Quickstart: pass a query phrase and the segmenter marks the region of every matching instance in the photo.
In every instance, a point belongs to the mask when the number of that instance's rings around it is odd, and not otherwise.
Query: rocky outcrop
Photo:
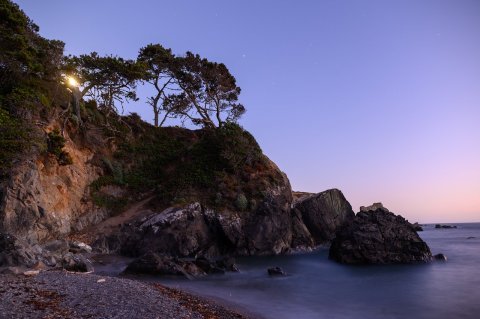
[[[419,231],[423,231],[423,227],[417,222],[416,221],[413,225],[412,223],[412,228],[413,226],[414,230],[418,232]]]
[[[309,242],[308,237],[312,238],[315,244],[325,243],[333,239],[337,230],[347,222],[354,218],[354,213],[351,206],[339,189],[332,189],[320,193],[302,197],[293,205],[293,212],[294,218],[301,218],[302,223],[294,223],[295,228],[294,237],[294,244],[298,246],[297,242]],[[301,226],[305,224],[305,229]]]
[[[369,206],[361,206],[360,208],[360,212],[363,212],[374,211],[378,209],[380,209],[387,212],[390,211],[386,208],[385,208],[381,202],[377,202],[379,203],[375,203]]]
[[[93,271],[93,267],[91,263],[81,252],[87,252],[89,246],[83,243],[77,242],[69,242],[65,240],[56,240],[48,242],[43,245],[32,245],[22,239],[11,235],[7,235],[0,233],[0,268],[16,267],[17,266],[37,269],[49,267],[58,267],[63,268],[69,271],[80,272],[88,272]]]
[[[171,207],[158,213],[153,212],[147,216],[123,226],[120,231],[105,237],[98,238],[94,244],[95,249],[104,252],[117,252],[129,256],[139,256],[148,252],[183,257],[205,256],[212,257],[232,254],[237,255],[248,255],[279,254],[289,250],[292,242],[292,221],[290,213],[291,194],[288,180],[285,176],[283,184],[269,190],[265,197],[265,201],[258,204],[253,212],[217,211],[203,207],[198,203],[194,203],[181,207]]]
[[[238,271],[234,259],[230,258],[221,259],[216,261],[210,260],[204,257],[200,257],[194,260],[188,260],[149,252],[131,262],[124,271],[125,274],[148,274],[164,276],[181,276],[191,278],[202,276],[209,274],[222,274],[228,271]]]
[[[355,217],[351,223],[349,223],[338,232],[337,237],[333,240],[328,257],[341,263],[354,264],[385,264],[402,263],[427,262],[432,259],[432,255],[428,246],[418,235],[413,228],[411,224],[402,217],[394,214],[383,208],[378,208],[375,210],[361,211]]]

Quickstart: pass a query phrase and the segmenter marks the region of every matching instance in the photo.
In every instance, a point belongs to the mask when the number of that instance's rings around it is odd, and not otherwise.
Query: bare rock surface
[[[170,207],[161,211],[144,214],[130,220],[118,230],[106,235],[100,234],[93,244],[95,250],[105,253],[120,253],[127,256],[137,257],[150,252],[181,257],[193,257],[200,256],[213,257],[229,255],[265,255],[285,253],[290,250],[292,241],[292,223],[291,206],[292,198],[290,184],[287,177],[277,169],[282,178],[277,184],[265,191],[265,200],[257,204],[254,210],[248,211],[214,210],[195,202],[179,207]]]
[[[307,241],[310,234],[315,244],[321,244],[329,241],[333,239],[337,230],[355,216],[351,206],[339,189],[332,189],[320,193],[304,196],[296,201],[293,208],[293,216],[301,219],[306,228],[307,232],[302,228],[302,223],[294,224],[296,231],[294,234],[294,239],[301,238],[298,242]]]
[[[402,263],[427,262],[432,260],[432,254],[427,244],[419,237],[414,228],[409,222],[399,215],[396,215],[383,208],[377,208],[376,210],[362,211],[357,214],[351,223],[348,224],[339,231],[330,248],[329,257],[339,262],[349,264],[387,264]]]

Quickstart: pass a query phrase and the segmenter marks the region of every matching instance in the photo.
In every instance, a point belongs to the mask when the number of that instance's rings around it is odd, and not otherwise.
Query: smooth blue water
[[[370,318],[480,318],[480,223],[474,224],[456,224],[458,229],[435,229],[430,224],[420,235],[429,245],[433,253],[444,253],[448,258],[448,262],[433,262],[429,264],[390,266],[345,266],[328,260],[328,251],[324,249],[310,254],[239,259],[238,264],[241,272],[209,277],[192,281],[184,280],[161,279],[157,281],[167,285],[226,300],[267,318]],[[265,270],[272,266],[279,266],[292,275],[286,277],[269,278]]]

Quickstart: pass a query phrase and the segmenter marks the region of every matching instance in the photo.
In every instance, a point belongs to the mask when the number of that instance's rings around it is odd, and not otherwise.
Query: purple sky
[[[254,134],[266,154],[288,174],[294,190],[316,192],[335,187],[341,189],[356,211],[359,206],[381,200],[386,207],[412,221],[429,222],[480,221],[480,1],[476,0],[383,0],[277,1],[143,1],[85,0],[76,2],[59,0],[17,0],[18,5],[41,27],[40,33],[45,37],[63,40],[69,54],[96,52],[135,58],[139,48],[149,43],[160,43],[178,54],[190,50],[211,60],[225,63],[237,79],[242,91],[241,99],[248,111],[239,123]],[[144,101],[128,108],[150,121],[154,115]]]

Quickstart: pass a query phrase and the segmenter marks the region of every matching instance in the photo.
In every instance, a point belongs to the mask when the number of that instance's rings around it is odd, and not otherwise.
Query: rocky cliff
[[[332,189],[316,194],[312,194],[299,198],[294,204],[292,213],[300,222],[299,228],[302,224],[306,227],[307,234],[300,229],[295,232],[295,238],[303,238],[311,236],[315,244],[321,244],[329,242],[335,237],[336,231],[346,223],[354,218],[354,213],[350,204],[346,199],[341,191],[337,189]]]

